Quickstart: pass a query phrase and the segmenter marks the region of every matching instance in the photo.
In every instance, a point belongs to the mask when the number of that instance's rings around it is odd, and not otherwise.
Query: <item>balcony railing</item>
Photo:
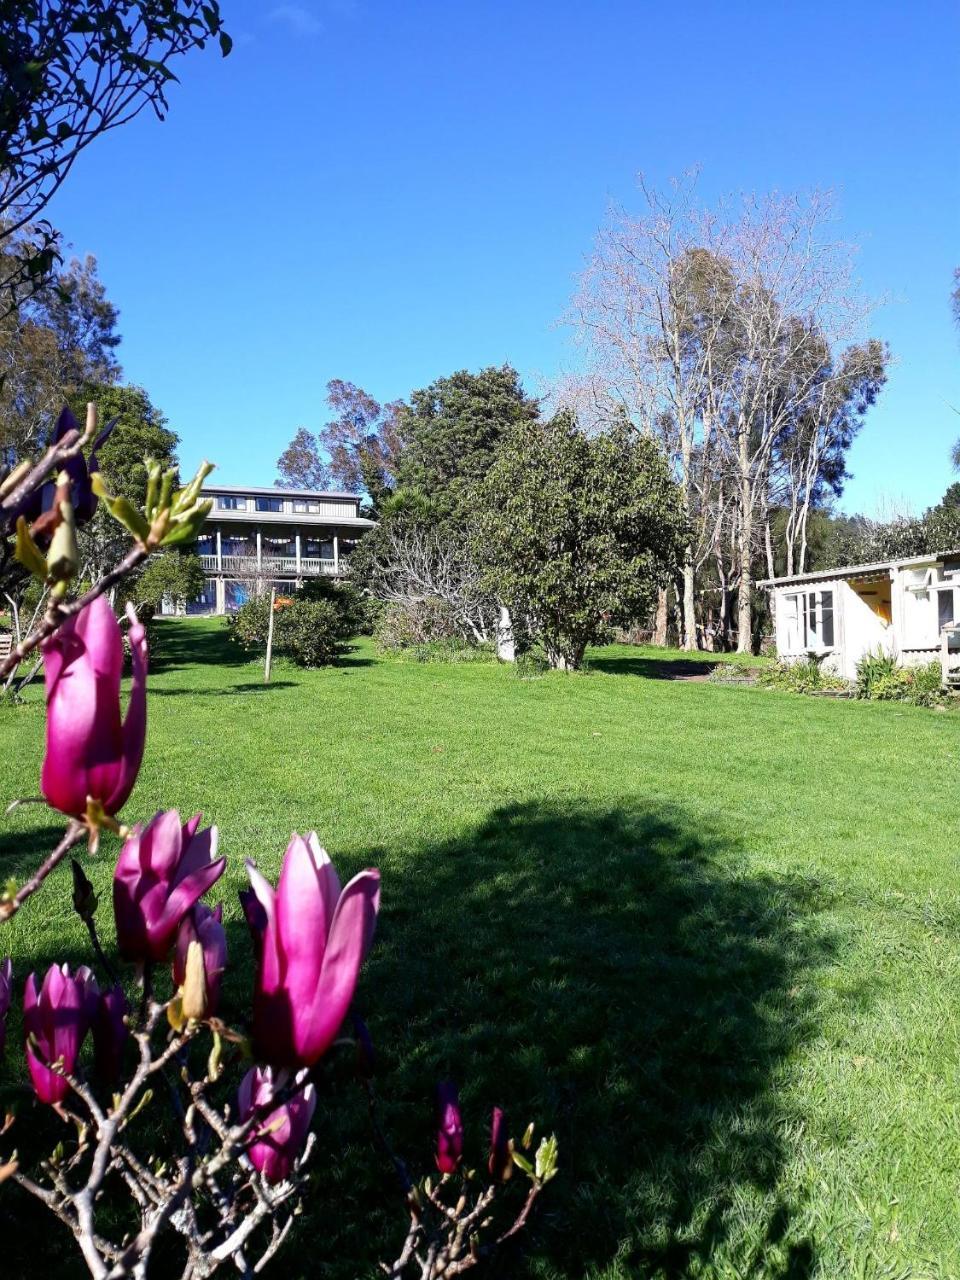
[[[209,572],[219,572],[245,578],[276,575],[290,578],[330,575],[347,572],[343,557],[336,561],[332,558],[322,558],[301,556],[298,562],[295,556],[283,556],[263,555],[259,562],[255,555],[234,555],[224,554],[219,558],[215,555],[200,555],[202,568]]]

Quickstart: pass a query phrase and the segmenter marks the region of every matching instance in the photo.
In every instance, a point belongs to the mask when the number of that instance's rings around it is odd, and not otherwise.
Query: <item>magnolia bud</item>
[[[73,893],[72,897],[73,907],[82,920],[88,922],[92,920],[98,905],[98,899],[92,884],[76,859],[71,859],[73,878]]]
[[[49,578],[55,582],[65,582],[75,578],[79,568],[79,552],[73,506],[70,500],[70,479],[64,471],[58,478],[55,502],[59,512],[60,518],[54,530],[47,556],[47,570]]]
[[[181,991],[182,1011],[185,1018],[196,1021],[202,1021],[208,1015],[208,997],[203,948],[199,940],[193,940],[189,943],[186,960],[185,976]]]

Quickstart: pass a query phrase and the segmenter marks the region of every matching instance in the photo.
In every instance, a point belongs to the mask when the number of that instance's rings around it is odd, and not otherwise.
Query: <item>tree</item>
[[[81,421],[87,401],[97,402],[101,423],[117,422],[107,441],[98,451],[98,461],[106,487],[113,495],[126,497],[138,508],[143,506],[147,489],[146,458],[160,462],[164,468],[177,466],[178,435],[167,427],[167,418],[152,403],[147,392],[141,386],[87,386],[80,389],[70,403],[74,413]],[[89,524],[80,532],[80,547],[87,577],[96,578],[119,558],[126,543],[125,531],[109,514],[101,503]]]
[[[7,0],[0,9],[0,225],[0,249],[4,250],[0,283],[0,313],[18,307],[24,292],[44,283],[60,258],[60,236],[41,215],[71,169],[77,157],[94,139],[136,117],[148,104],[162,120],[167,109],[167,87],[176,78],[168,63],[216,36],[225,57],[232,43],[222,27],[217,0],[28,0]]]
[[[374,511],[378,510],[394,489],[400,441],[397,425],[399,402],[382,405],[364,390],[349,382],[335,379],[327,383],[326,403],[336,414],[314,435],[301,427],[278,461],[279,484],[284,487],[322,488],[333,482],[351,492],[366,492]]]
[[[277,484],[282,487],[289,488],[322,489],[328,486],[330,479],[329,468],[320,453],[317,440],[306,428],[300,427],[278,460],[277,465],[279,475]]]
[[[121,372],[114,353],[121,339],[116,330],[118,314],[98,276],[96,259],[88,255],[83,261],[73,260],[66,268],[55,273],[50,285],[21,300],[19,306],[0,317],[0,453],[8,462],[43,447],[64,402],[75,398],[82,386],[113,384]]]
[[[153,611],[159,610],[165,597],[181,606],[199,596],[204,589],[205,579],[200,557],[191,552],[182,552],[175,548],[171,548],[161,553],[153,556],[146,562],[133,587],[134,597],[138,605],[144,605]]]
[[[620,427],[591,438],[581,431],[571,413],[563,411],[547,422],[517,426],[504,441],[478,492],[478,554],[484,559],[488,589],[538,636],[553,667],[570,670],[580,668],[586,646],[609,639],[613,628],[647,615],[660,586],[669,580],[682,560],[686,536],[681,494],[655,441]]]
[[[507,365],[490,367],[475,374],[462,370],[411,393],[410,403],[400,408],[397,425],[402,443],[397,470],[398,487],[418,491],[427,498],[439,518],[455,518],[458,507],[488,471],[500,441],[516,428],[536,423],[539,411],[537,402],[524,393],[517,371]]]
[[[772,196],[706,210],[697,208],[689,182],[668,198],[643,188],[648,210],[638,219],[616,209],[602,232],[574,304],[574,319],[587,346],[589,395],[603,427],[611,404],[621,403],[642,431],[659,439],[680,483],[692,536],[684,560],[682,596],[685,644],[694,644],[697,576],[708,559],[715,563],[724,599],[737,592],[737,646],[747,651],[752,645],[754,563],[765,552],[772,562],[770,513],[778,504],[790,506],[794,518],[782,528],[800,559],[810,509],[846,477],[844,454],[883,381],[888,354],[882,343],[842,346],[857,333],[869,310],[852,285],[851,248],[830,239],[830,198],[815,193],[808,199]]]

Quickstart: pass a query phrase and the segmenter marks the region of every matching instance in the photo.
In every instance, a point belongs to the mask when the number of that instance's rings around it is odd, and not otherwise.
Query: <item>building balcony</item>
[[[279,556],[264,554],[259,559],[254,555],[217,555],[201,554],[200,559],[204,572],[239,578],[277,577],[294,579],[304,577],[333,576],[345,574],[348,570],[344,558]]]

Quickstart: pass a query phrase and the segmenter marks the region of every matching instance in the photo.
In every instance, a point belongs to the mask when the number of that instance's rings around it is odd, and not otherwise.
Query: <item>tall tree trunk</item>
[[[667,641],[668,617],[668,588],[661,588],[658,592],[657,604],[652,643],[665,648]]]
[[[689,543],[685,548],[682,570],[682,645],[685,650],[692,650],[698,648],[696,618],[694,549]],[[684,513],[689,526],[690,516],[690,504],[689,499],[692,450],[692,442],[688,429],[682,432],[681,455],[681,484]]]
[[[740,577],[738,593],[737,622],[737,651],[743,653],[752,652],[752,549],[754,516],[752,487],[750,478],[749,443],[746,424],[742,424],[739,439],[740,487],[740,525],[739,558]]]
[[[687,650],[693,650],[698,648],[695,597],[695,573],[693,559],[693,550],[692,546],[686,546],[682,571],[682,606],[683,628],[683,648]]]

